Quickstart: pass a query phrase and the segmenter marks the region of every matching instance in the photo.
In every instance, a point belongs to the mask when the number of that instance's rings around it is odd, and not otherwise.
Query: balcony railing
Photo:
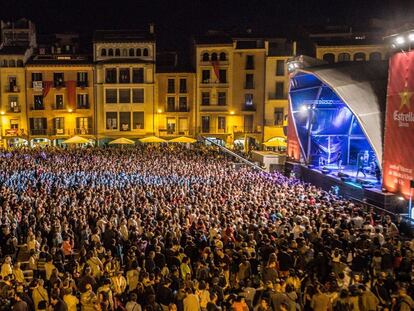
[[[255,84],[253,83],[245,83],[244,85],[244,89],[254,89],[255,88]]]
[[[85,87],[88,87],[89,85],[88,81],[77,81],[77,87],[83,87],[81,88]]]
[[[65,87],[65,82],[63,81],[54,81],[53,83],[53,87],[56,88],[60,88]]]
[[[273,93],[269,93],[268,95],[268,99],[271,100],[287,100],[287,94],[281,94]]]
[[[242,111],[256,111],[256,106],[254,104],[252,105],[241,104],[243,105],[242,107]]]
[[[189,107],[167,107],[166,112],[188,112],[190,111]]]
[[[41,110],[45,110],[45,106],[44,105],[40,106],[33,105],[32,107],[31,105],[31,110],[34,111]]]
[[[46,129],[30,129],[30,135],[43,135],[43,136],[47,135],[48,130]]]
[[[79,109],[90,109],[90,107],[89,103],[85,103],[87,104],[77,104],[76,108]]]
[[[69,131],[65,129],[61,128],[57,128],[59,129],[52,129],[50,133],[52,135],[69,135]]]
[[[20,92],[20,88],[17,86],[6,86],[5,88],[5,92],[10,93],[16,93]]]
[[[94,135],[94,131],[93,128],[77,128],[75,129],[74,130],[74,134],[77,135]]]
[[[63,110],[65,109],[65,105],[63,104],[57,104],[55,103],[52,107],[53,110]]]
[[[13,107],[9,107],[7,111],[9,113],[20,113],[21,111],[21,107],[19,106],[15,106]]]
[[[260,127],[248,126],[234,126],[233,128],[233,132],[236,133],[261,133],[261,129]]]

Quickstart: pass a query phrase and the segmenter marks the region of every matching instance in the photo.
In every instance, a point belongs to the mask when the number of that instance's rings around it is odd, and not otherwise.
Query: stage
[[[391,193],[385,192],[387,193],[382,192],[381,185],[374,175],[366,173],[366,178],[360,171],[357,179],[355,167],[349,166],[342,166],[339,169],[337,165],[333,165],[323,166],[323,173],[321,168],[310,167],[294,162],[286,162],[285,166],[286,174],[293,172],[297,178],[321,188],[326,191],[331,191],[334,187],[338,187],[338,194],[346,198],[355,199],[366,202],[391,211],[395,211],[399,203],[397,196]]]

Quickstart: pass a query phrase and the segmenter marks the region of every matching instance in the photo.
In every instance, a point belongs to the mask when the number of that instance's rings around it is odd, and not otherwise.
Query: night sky
[[[245,28],[252,28],[259,31],[282,33],[289,29],[295,29],[298,24],[304,25],[315,24],[342,24],[346,23],[364,27],[368,19],[373,17],[391,20],[398,25],[401,21],[414,20],[414,0],[292,0],[288,1],[276,0],[232,0],[149,0],[145,1],[139,0],[98,0],[0,0],[0,18],[4,20],[12,20],[21,17],[27,17],[35,22],[39,33],[48,33],[66,31],[74,31],[84,33],[91,33],[95,29],[107,29],[138,28],[150,22],[155,22],[157,33],[170,38],[174,37],[179,38],[190,34],[203,32],[209,29],[222,29],[227,30]]]

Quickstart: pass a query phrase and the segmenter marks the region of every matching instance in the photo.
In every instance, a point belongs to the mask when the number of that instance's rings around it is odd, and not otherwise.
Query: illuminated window
[[[106,112],[106,129],[109,130],[114,130],[118,129],[118,116],[117,112]]]

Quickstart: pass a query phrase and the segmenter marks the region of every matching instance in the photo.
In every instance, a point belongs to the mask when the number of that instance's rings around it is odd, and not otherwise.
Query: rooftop
[[[24,55],[28,49],[30,47],[20,46],[4,46],[4,47],[0,49],[0,55]]]
[[[151,42],[155,41],[155,35],[143,30],[136,30],[130,29],[132,30],[99,30],[95,31],[93,38],[93,42],[140,42],[142,41],[147,42]]]

